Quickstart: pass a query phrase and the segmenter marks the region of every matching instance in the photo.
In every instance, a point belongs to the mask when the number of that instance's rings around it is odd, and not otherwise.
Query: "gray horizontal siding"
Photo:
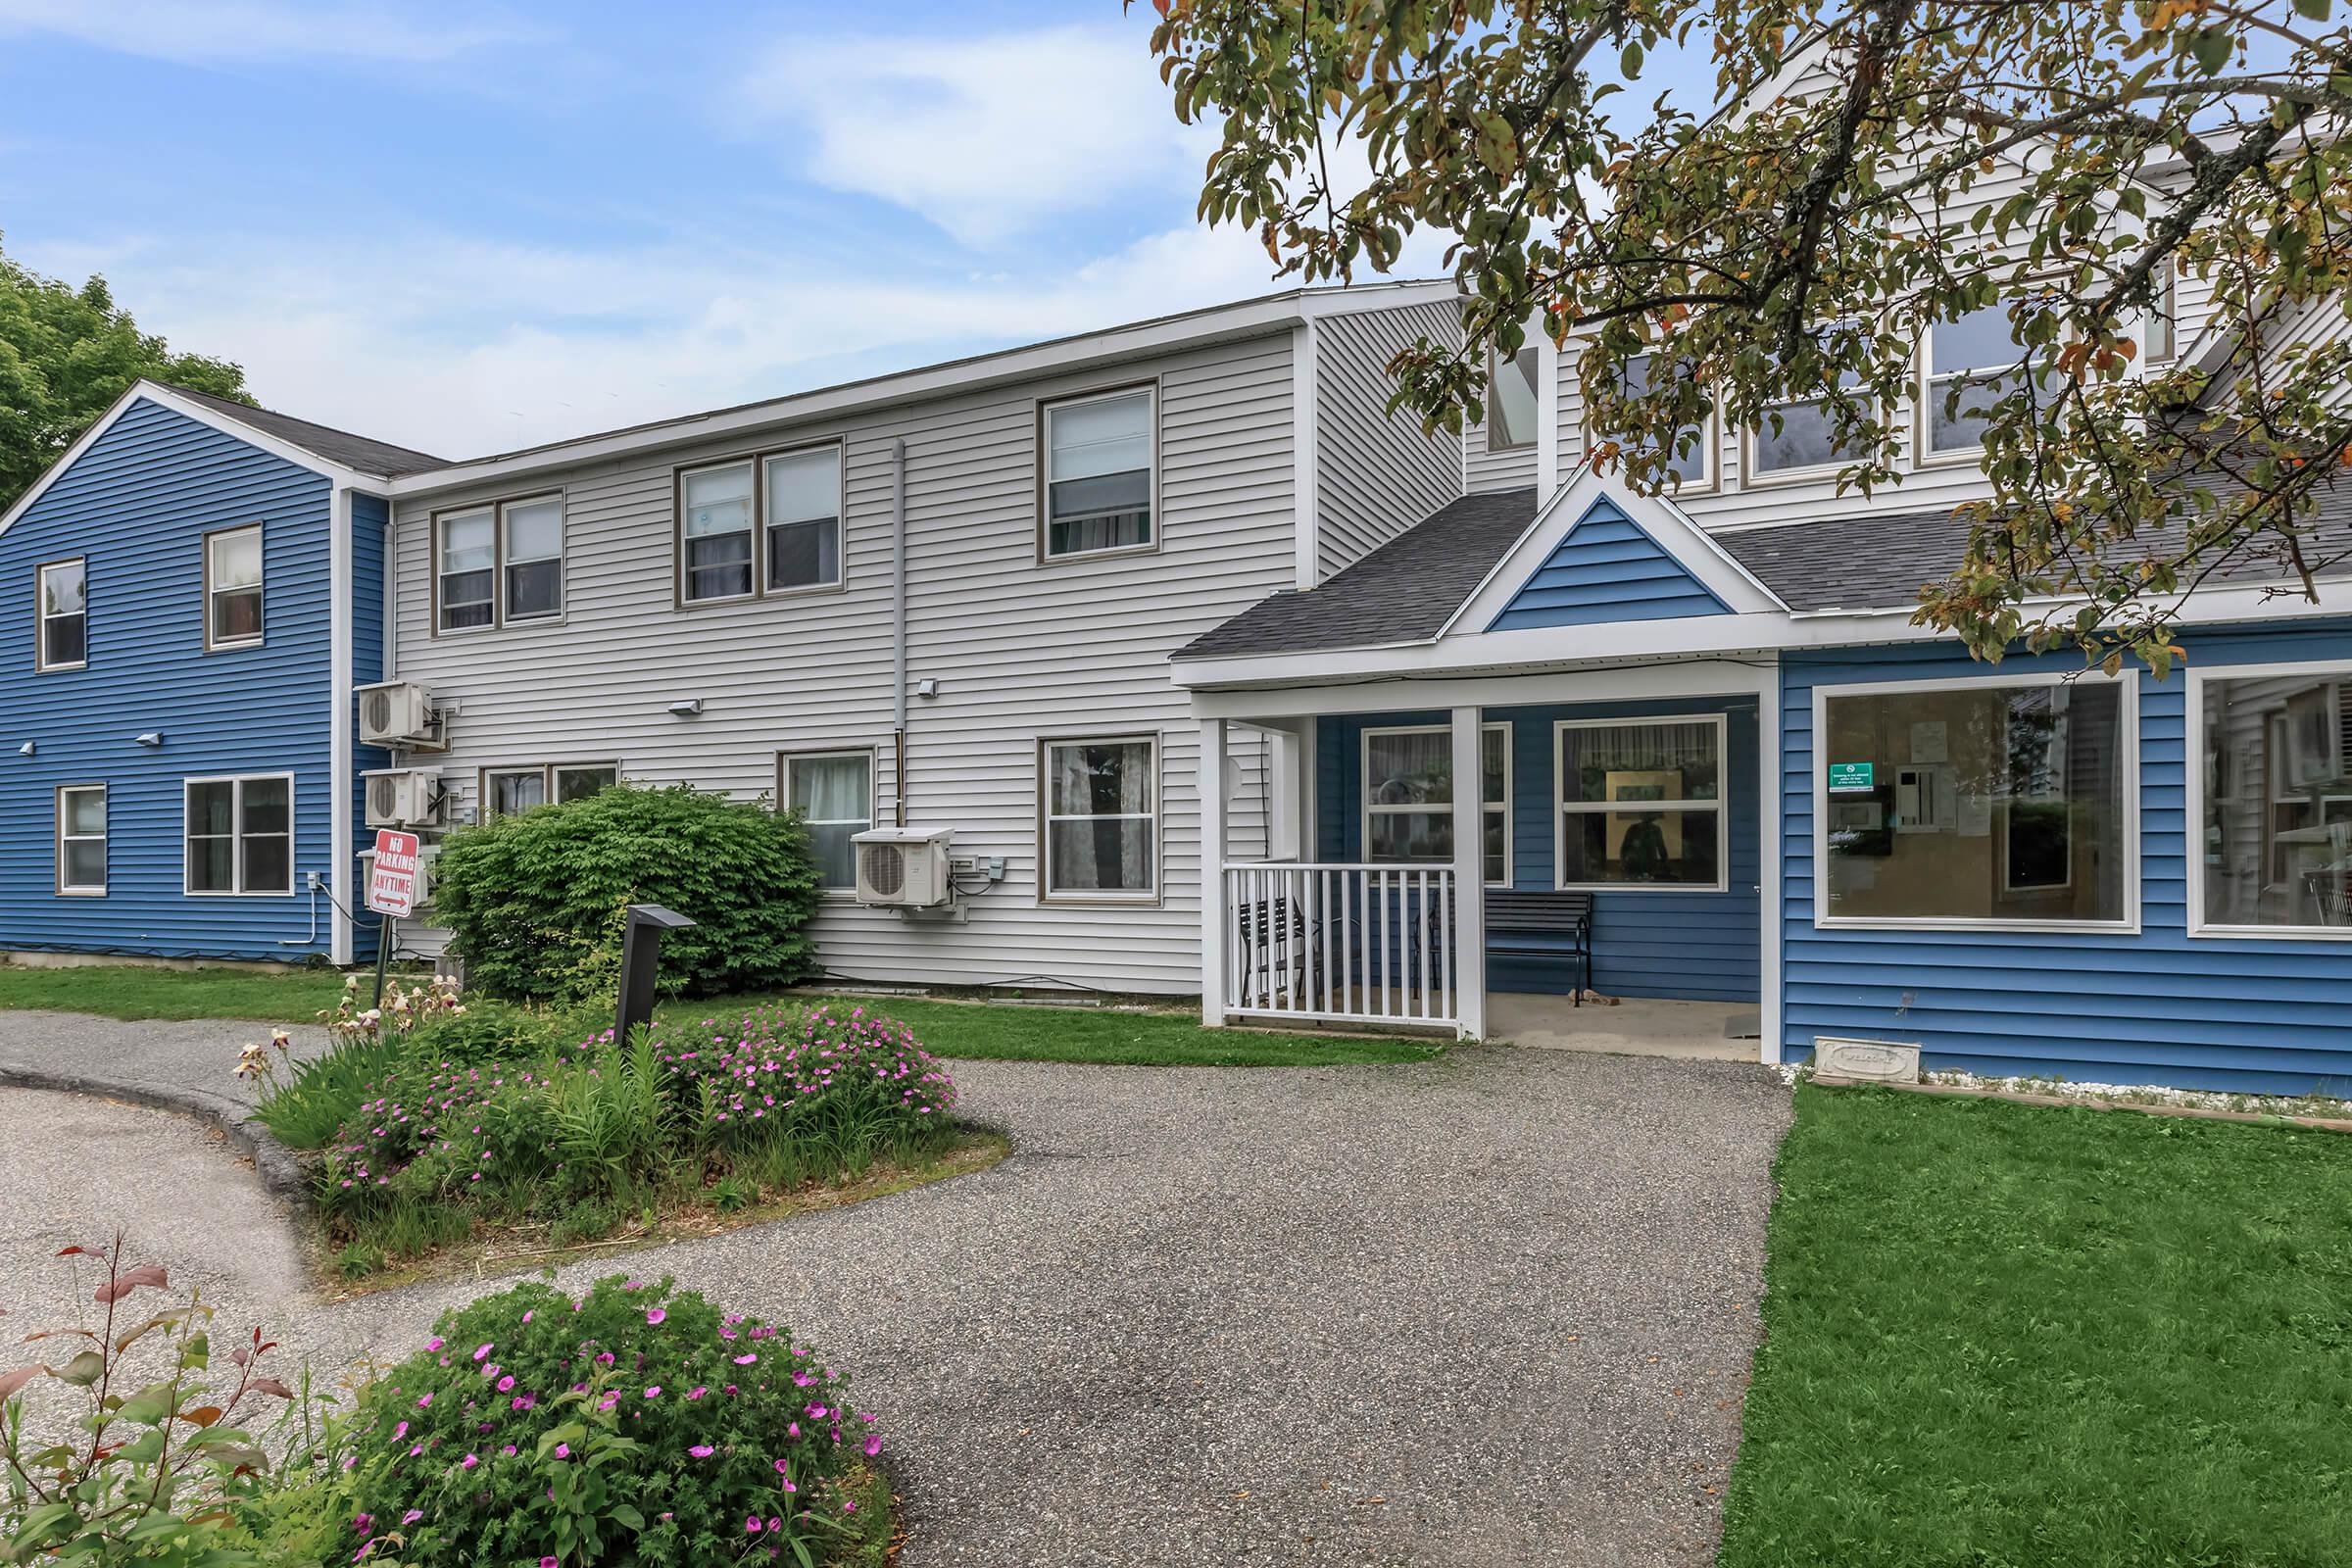
[[[1325,580],[1461,494],[1464,473],[1457,442],[1446,434],[1424,435],[1418,418],[1405,409],[1391,415],[1387,406],[1396,387],[1387,368],[1394,357],[1418,341],[1459,342],[1458,316],[1448,303],[1433,302],[1416,306],[1329,317],[1316,322],[1315,434],[1317,582]]]
[[[891,443],[907,441],[909,677],[938,681],[938,696],[911,702],[906,785],[911,822],[956,828],[956,852],[1005,859],[1006,881],[973,900],[968,924],[933,924],[829,900],[815,929],[822,961],[840,974],[892,981],[971,984],[1041,977],[1121,991],[1197,993],[1200,913],[1197,725],[1165,668],[1171,649],[1291,581],[1294,568],[1291,345],[1287,334],[1201,349],[1107,373],[944,399],[843,425],[795,428],[789,441],[845,439],[844,592],[682,610],[672,606],[672,466],[757,449],[755,442],[585,466],[566,475],[566,612],[562,622],[435,637],[428,624],[428,509],[404,502],[399,526],[398,668],[460,706],[447,758],[429,759],[474,807],[476,769],[490,764],[616,760],[632,781],[680,781],[748,798],[773,792],[777,752],[873,747],[883,819],[898,784],[891,774]],[[1035,559],[1035,400],[1156,375],[1161,391],[1160,550],[1152,554],[1041,564]],[[1151,732],[1161,740],[1161,901],[1152,907],[1044,905],[1037,898],[1037,744],[1041,736]],[[1245,741],[1236,850],[1263,841],[1255,745]],[[682,720],[666,709],[687,696],[704,699],[702,715]]]

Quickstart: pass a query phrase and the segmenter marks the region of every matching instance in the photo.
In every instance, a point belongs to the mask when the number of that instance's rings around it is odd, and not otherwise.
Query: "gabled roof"
[[[283,440],[328,462],[363,473],[391,479],[448,466],[445,459],[375,440],[263,408],[255,407],[171,383],[155,383],[235,421]]]

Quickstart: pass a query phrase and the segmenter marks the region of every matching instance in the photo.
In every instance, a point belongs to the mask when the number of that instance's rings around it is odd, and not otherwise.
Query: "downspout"
[[[893,561],[894,786],[896,826],[904,828],[907,821],[908,624],[907,612],[906,478],[906,444],[903,437],[893,440]]]

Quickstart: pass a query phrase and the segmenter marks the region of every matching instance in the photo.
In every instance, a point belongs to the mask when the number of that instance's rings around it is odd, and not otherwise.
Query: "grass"
[[[2296,1568],[2342,1562],[2352,1526],[2352,1138],[2343,1134],[1805,1086],[1776,1170],[1782,1193],[1770,1218],[1764,1332],[1726,1508],[1722,1567],[1951,1568]]]
[[[1366,1035],[1293,1035],[1243,1029],[1208,1030],[1187,1012],[973,1004],[902,997],[843,996],[833,1000],[907,1022],[934,1054],[959,1059],[1014,1059],[1136,1065],[1244,1066],[1392,1063],[1431,1059],[1446,1049],[1439,1041]],[[226,965],[181,970],[122,963],[44,969],[0,963],[0,1009],[30,1008],[90,1013],[125,1020],[249,1019],[273,1023],[315,1023],[342,993],[343,975],[326,969],[271,973]],[[769,994],[663,1003],[658,1013],[665,1020],[716,1016],[765,1001],[806,1002],[812,998]]]

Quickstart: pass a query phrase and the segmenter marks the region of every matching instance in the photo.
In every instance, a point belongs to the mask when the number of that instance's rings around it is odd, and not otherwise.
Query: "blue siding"
[[[2275,1093],[2352,1089],[2352,947],[2312,941],[2190,939],[2186,933],[2185,683],[2139,674],[2140,934],[1918,932],[1815,928],[1812,822],[1814,687],[1826,684],[1983,677],[1997,673],[1946,648],[1834,651],[1786,659],[1782,671],[1785,711],[1785,1044],[1793,1057],[1809,1054],[1815,1035],[1863,1036],[1920,1042],[1930,1064],[1984,1072]],[[2189,634],[2185,645],[2199,668],[2268,661],[2352,658],[2352,626],[2341,623],[2281,630],[2219,629]],[[2025,671],[2079,667],[2066,660],[2015,657],[1999,669]]]
[[[1758,755],[1756,707],[1752,701],[1691,700],[1487,710],[1487,721],[1510,723],[1512,734],[1512,886],[1541,891],[1556,884],[1553,724],[1561,719],[1725,712],[1730,754],[1725,766],[1730,827],[1728,892],[1632,891],[1596,895],[1593,920],[1594,985],[1605,993],[1629,996],[1753,1003],[1760,989]],[[1361,733],[1366,728],[1448,722],[1443,711],[1325,718],[1319,723],[1317,857],[1332,860],[1355,860],[1361,844]],[[1566,993],[1575,979],[1567,962],[1491,953],[1488,982],[1491,991]]]
[[[1541,567],[1534,571],[1488,629],[1502,630],[1730,613],[1728,607],[1647,533],[1609,502],[1597,502],[1565,535]]]
[[[386,559],[385,536],[389,506],[382,498],[355,493],[352,502],[353,558],[352,610],[352,685],[363,685],[385,679]],[[373,846],[373,831],[366,822],[364,770],[391,765],[388,752],[357,744],[356,698],[348,693],[329,696],[351,715],[354,753],[351,816],[353,856]],[[374,959],[377,917],[361,906],[366,894],[355,879],[353,886],[354,960],[365,963]]]
[[[287,958],[327,952],[333,923],[327,899],[305,891],[310,874],[329,871],[330,482],[204,423],[139,400],[0,536],[0,947],[177,956]],[[295,775],[294,895],[188,898],[182,892],[182,781],[192,776],[264,772]],[[264,525],[265,642],[259,647],[207,654],[203,634],[203,533],[257,521]],[[109,790],[108,892],[102,897],[56,896],[53,790],[65,783],[105,783]],[[34,572],[38,563],[78,556],[87,558],[88,663],[75,671],[34,672]],[[132,738],[150,730],[165,737],[161,747],[139,747]]]

